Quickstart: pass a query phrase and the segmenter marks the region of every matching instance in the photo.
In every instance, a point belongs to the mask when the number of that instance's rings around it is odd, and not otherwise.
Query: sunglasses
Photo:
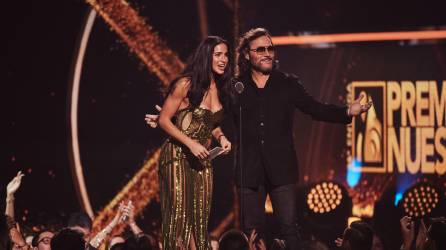
[[[258,47],[255,49],[251,49],[249,50],[257,53],[260,54],[266,54],[266,52],[271,53],[275,52],[275,47],[273,46],[268,46],[264,47]]]

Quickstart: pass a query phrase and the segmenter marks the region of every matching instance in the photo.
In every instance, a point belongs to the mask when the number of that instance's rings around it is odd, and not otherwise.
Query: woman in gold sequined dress
[[[230,81],[232,74],[231,69],[228,43],[220,37],[210,36],[199,45],[181,76],[172,82],[159,117],[159,125],[170,136],[162,146],[159,164],[159,170],[161,197],[162,224],[163,246],[165,250],[176,249],[185,249],[194,244],[198,250],[210,248],[207,228],[212,196],[213,174],[211,163],[207,158],[209,154],[208,150],[214,137],[224,149],[222,153],[227,154],[231,149],[231,144],[224,135],[219,125],[222,119],[224,107],[228,105],[230,98]]]

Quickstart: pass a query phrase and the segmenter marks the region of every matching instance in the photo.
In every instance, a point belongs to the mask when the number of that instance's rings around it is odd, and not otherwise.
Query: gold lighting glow
[[[433,30],[431,31],[408,31],[386,32],[358,33],[333,34],[315,35],[291,36],[278,36],[272,37],[273,43],[276,45],[298,45],[309,44],[332,43],[355,42],[397,41],[402,40],[415,40],[438,39],[446,39],[446,30]]]
[[[160,38],[149,24],[147,24],[146,20],[139,15],[136,10],[131,7],[125,0],[86,0],[110,26],[128,46],[131,52],[134,52],[142,61],[150,72],[155,74],[165,85],[169,84],[171,80],[181,72],[184,66],[176,53],[170,49]]]
[[[335,183],[331,182],[326,182],[324,181],[314,186],[307,195],[307,204],[309,209],[315,213],[319,213],[321,214],[330,212],[340,205],[343,199],[342,191],[339,185]]]

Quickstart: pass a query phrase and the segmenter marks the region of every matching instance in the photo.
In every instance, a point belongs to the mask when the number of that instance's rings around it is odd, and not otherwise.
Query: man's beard
[[[270,59],[272,60],[272,66],[269,68],[262,68],[260,64],[262,63],[257,64],[253,64],[251,63],[252,70],[253,69],[259,72],[260,72],[265,75],[269,75],[272,71],[274,67],[274,59]]]

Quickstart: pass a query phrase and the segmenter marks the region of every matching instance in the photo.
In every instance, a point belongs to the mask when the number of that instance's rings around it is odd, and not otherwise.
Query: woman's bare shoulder
[[[185,97],[187,96],[187,93],[190,87],[190,78],[188,77],[181,77],[173,82],[174,85],[171,91],[171,92],[172,95]]]
[[[179,87],[184,89],[188,89],[190,87],[191,79],[190,77],[184,76],[185,77],[180,77],[179,79],[175,81],[175,87]]]

